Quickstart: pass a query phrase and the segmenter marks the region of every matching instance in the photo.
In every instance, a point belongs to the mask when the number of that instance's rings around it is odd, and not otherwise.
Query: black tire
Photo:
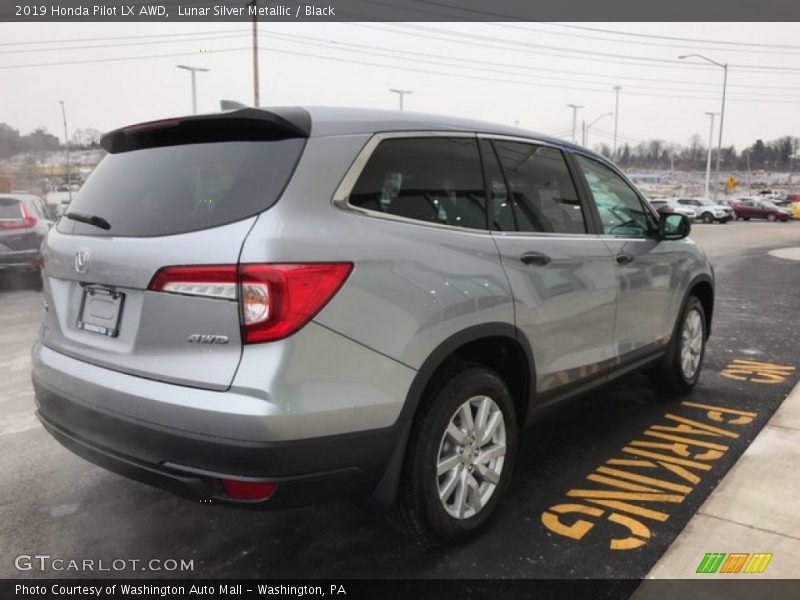
[[[712,214],[707,212],[702,214],[701,218],[702,222],[706,224],[710,224],[714,222],[714,218]]]
[[[775,222],[777,219],[776,215],[773,213],[769,213],[767,216],[767,220],[771,222]]]
[[[746,221],[749,221],[750,219],[750,217],[744,217],[745,222]]]
[[[517,428],[514,404],[505,382],[493,370],[471,363],[458,363],[445,371],[432,384],[412,427],[407,448],[397,497],[388,515],[390,520],[403,534],[416,541],[428,545],[464,539],[477,532],[489,521],[506,492],[513,470],[517,439]],[[472,516],[460,519],[448,513],[439,495],[440,479],[436,468],[445,439],[445,432],[458,408],[475,396],[489,396],[502,414],[505,427],[505,441],[506,451],[497,484],[487,502]],[[467,467],[462,466],[453,474],[453,478]]]
[[[682,395],[691,391],[695,386],[702,370],[707,339],[707,324],[705,312],[702,304],[696,296],[690,295],[685,301],[674,328],[671,341],[668,350],[661,363],[649,372],[651,378],[660,391],[664,392],[668,395]],[[689,377],[685,374],[681,364],[683,345],[682,340],[684,325],[688,317],[695,311],[699,314],[702,330],[701,347],[699,353],[699,360],[693,374]]]

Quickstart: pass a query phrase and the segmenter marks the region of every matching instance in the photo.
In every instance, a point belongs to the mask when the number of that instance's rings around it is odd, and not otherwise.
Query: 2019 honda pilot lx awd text
[[[341,495],[368,497],[408,533],[423,540],[451,539],[478,529],[495,510],[511,478],[518,432],[553,405],[633,371],[648,369],[664,388],[687,393],[699,378],[713,310],[713,271],[702,250],[686,237],[691,225],[683,214],[658,215],[610,162],[587,150],[522,130],[451,118],[355,109],[245,109],[136,125],[108,133],[101,142],[108,153],[44,243],[46,316],[33,351],[33,377],[40,420],[57,439],[79,455],[115,471],[189,497],[254,507],[289,507]]]

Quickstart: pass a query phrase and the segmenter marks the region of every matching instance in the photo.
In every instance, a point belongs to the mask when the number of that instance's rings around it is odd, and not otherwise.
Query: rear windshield
[[[0,220],[21,220],[23,217],[19,200],[4,198],[0,198]]]
[[[64,218],[60,220],[57,229],[61,232],[85,235],[142,237],[171,235],[205,229],[240,220],[266,210],[276,202],[289,179],[302,152],[305,140],[300,138],[272,141],[207,143],[149,148],[108,155],[100,163],[69,206],[67,212],[100,217],[111,225],[108,230]]]

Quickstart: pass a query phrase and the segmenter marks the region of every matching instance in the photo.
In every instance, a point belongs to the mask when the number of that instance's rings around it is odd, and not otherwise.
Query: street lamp
[[[600,115],[595,119],[587,126],[585,120],[583,123],[582,144],[585,148],[588,140],[588,133],[590,128],[601,119],[605,117],[614,115],[614,112],[608,112]]]
[[[389,89],[390,92],[398,94],[399,104],[399,110],[402,111],[404,110],[404,96],[407,94],[411,94],[415,93],[411,90],[395,89]]]
[[[618,129],[619,100],[619,93],[622,87],[618,85],[613,88],[615,92],[614,131],[613,143],[612,156],[612,160],[616,160]]]
[[[566,106],[572,109],[572,140],[573,144],[577,144],[576,131],[576,122],[577,110],[584,107],[582,105],[568,104]]]
[[[715,61],[703,55],[697,54],[690,54],[686,55],[682,55],[677,58],[682,59],[690,58],[694,57],[699,58],[711,64],[723,69],[724,73],[720,117],[718,143],[716,166],[716,177],[719,181],[720,168],[721,148],[726,100],[727,77],[728,71],[728,64]]]
[[[66,174],[68,193],[68,197],[70,204],[72,200],[71,175],[69,151],[68,134],[64,100],[59,100],[61,107],[64,128],[66,163]]]
[[[705,114],[710,116],[709,145],[708,151],[706,171],[705,192],[704,197],[709,199],[710,174],[713,139],[714,117],[720,113],[706,112]]]
[[[207,72],[210,70],[206,68],[195,67],[183,65],[176,65],[176,67],[181,69],[188,70],[191,76],[192,100],[192,106],[193,114],[197,114],[196,84],[196,72]]]

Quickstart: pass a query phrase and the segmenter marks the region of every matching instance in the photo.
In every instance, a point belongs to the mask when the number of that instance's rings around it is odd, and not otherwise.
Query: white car
[[[715,222],[725,223],[734,219],[734,211],[728,206],[719,204],[713,200],[705,198],[678,198],[674,204],[693,209],[696,214],[695,218],[700,220],[705,223],[711,223]]]
[[[658,213],[666,212],[682,214],[693,220],[696,218],[697,214],[693,208],[677,204],[674,200],[660,199],[653,199],[648,201]]]

